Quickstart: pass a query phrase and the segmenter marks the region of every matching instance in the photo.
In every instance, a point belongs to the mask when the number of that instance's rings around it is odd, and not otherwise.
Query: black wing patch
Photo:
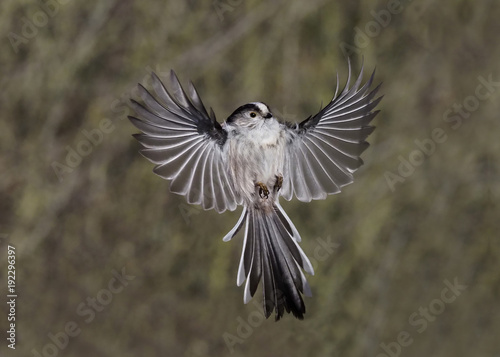
[[[379,111],[373,111],[383,97],[374,99],[380,85],[371,91],[372,84],[375,72],[362,87],[363,68],[354,84],[350,88],[351,72],[351,67],[349,62],[349,74],[347,82],[343,90],[338,96],[339,80],[337,74],[337,89],[332,101],[315,115],[294,126],[286,125],[288,140],[285,157],[282,194],[285,199],[289,200],[295,195],[299,200],[308,202],[313,199],[324,199],[327,195],[340,192],[341,187],[353,182],[353,174],[363,163],[360,155],[369,145],[365,140],[375,128],[369,125]]]
[[[144,133],[133,135],[144,146],[140,151],[146,158],[157,165],[153,171],[161,177],[171,181],[170,190],[175,193],[186,196],[188,203],[201,204],[204,209],[214,209],[219,212],[235,209],[239,201],[235,193],[227,168],[224,146],[227,139],[227,133],[217,121],[212,109],[209,115],[193,84],[189,83],[189,96],[184,92],[175,73],[171,71],[171,94],[156,75],[152,73],[154,96],[139,84],[139,91],[144,105],[132,99],[132,105],[137,115],[129,117],[130,121]]]

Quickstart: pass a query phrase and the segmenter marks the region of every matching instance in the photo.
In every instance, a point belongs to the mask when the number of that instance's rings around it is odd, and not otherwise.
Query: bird
[[[325,198],[329,195],[339,193],[342,187],[353,182],[353,174],[363,163],[360,156],[369,145],[365,140],[376,128],[369,124],[379,112],[376,108],[383,96],[375,98],[381,83],[372,89],[375,70],[363,85],[363,64],[358,75],[351,86],[352,68],[348,59],[348,77],[345,85],[339,94],[339,76],[337,72],[335,93],[331,101],[316,113],[297,124],[277,119],[268,105],[262,102],[251,102],[238,107],[223,123],[218,122],[212,108],[208,112],[193,84],[189,82],[187,95],[174,71],[170,70],[170,88],[166,87],[153,71],[151,92],[139,83],[138,90],[141,102],[132,98],[131,103],[136,115],[128,116],[131,123],[142,132],[133,135],[141,145],[140,153],[155,165],[153,172],[170,182],[170,192],[184,196],[189,204],[201,205],[204,210],[214,209],[219,213],[233,211],[242,205],[242,212],[234,227],[223,237],[223,242],[231,241],[244,226],[242,251],[237,274],[237,286],[245,283],[243,300],[245,304],[251,300],[262,281],[263,311],[267,319],[274,311],[276,322],[287,312],[302,320],[306,311],[303,296],[313,296],[304,272],[314,276],[313,266],[299,244],[302,238],[292,221],[279,203],[279,197],[289,201],[295,196],[300,201],[307,202]]]

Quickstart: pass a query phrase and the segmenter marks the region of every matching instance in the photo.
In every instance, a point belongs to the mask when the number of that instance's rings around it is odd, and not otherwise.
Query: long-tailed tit
[[[259,102],[245,104],[234,111],[223,124],[218,123],[212,109],[209,114],[191,82],[186,95],[173,70],[171,74],[171,92],[167,90],[156,75],[151,75],[155,97],[139,84],[139,90],[144,104],[132,100],[136,115],[128,118],[143,133],[134,135],[143,147],[139,152],[156,165],[153,172],[170,181],[170,191],[185,196],[189,203],[201,205],[205,210],[214,209],[220,213],[243,206],[242,214],[234,227],[222,240],[229,241],[244,226],[243,249],[237,275],[237,286],[245,281],[244,300],[245,304],[252,298],[261,280],[264,299],[264,311],[267,318],[275,309],[277,321],[283,316],[285,310],[301,320],[306,309],[301,295],[311,296],[311,291],[303,272],[314,274],[312,265],[299,245],[301,238],[296,228],[279,203],[279,196],[289,201],[294,195],[301,201],[308,202],[314,199],[325,199],[327,195],[340,192],[341,187],[353,182],[353,172],[362,165],[361,154],[369,145],[365,140],[375,127],[368,125],[379,111],[374,111],[381,98],[375,98],[378,88],[370,89],[374,75],[362,86],[362,70],[354,84],[350,86],[351,68],[349,63],[349,76],[344,89],[338,95],[339,83],[337,74],[337,89],[332,101],[316,114],[297,124],[279,122],[266,104]]]

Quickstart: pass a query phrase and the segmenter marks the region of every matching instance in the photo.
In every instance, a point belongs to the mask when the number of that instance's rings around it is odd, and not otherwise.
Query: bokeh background
[[[17,247],[17,350],[7,349],[4,331],[0,348],[1,356],[197,356],[500,356],[500,245],[498,241],[499,216],[500,106],[500,3],[496,1],[447,0],[379,1],[286,1],[218,0],[203,3],[194,1],[107,1],[27,0],[0,2],[1,51],[0,210],[1,290],[6,293],[7,244]],[[126,118],[138,82],[147,84],[151,70],[164,79],[172,67],[185,85],[191,78],[206,104],[213,107],[221,122],[239,105],[252,101],[266,101],[280,117],[297,122],[316,112],[333,95],[337,71],[345,82],[349,55],[356,73],[365,61],[365,79],[376,66],[376,82],[383,82],[381,110],[355,182],[340,194],[308,204],[293,201],[282,204],[303,236],[302,246],[317,270],[309,279],[314,297],[306,298],[307,312],[304,322],[289,316],[278,322],[260,318],[260,293],[255,303],[243,304],[243,289],[235,284],[242,237],[225,244],[221,239],[239,217],[239,210],[221,215],[186,204],[184,198],[168,193],[168,183],[151,173],[152,165],[141,157],[131,134],[136,131]],[[8,327],[2,303],[1,331]],[[125,284],[112,279],[119,273],[126,273]],[[64,331],[69,328],[76,336],[66,339]],[[424,154],[416,142],[428,143]],[[454,293],[446,284],[460,285]]]

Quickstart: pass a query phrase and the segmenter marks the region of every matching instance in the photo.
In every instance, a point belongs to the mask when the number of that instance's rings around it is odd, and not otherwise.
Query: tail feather
[[[276,212],[278,215],[281,221],[284,225],[286,229],[292,236],[296,242],[300,242],[301,240],[300,234],[298,232],[288,216],[281,206],[278,202],[276,202],[274,207]]]
[[[292,277],[292,281],[297,289],[303,294],[303,287],[302,280],[300,275],[300,271],[299,264],[296,262],[302,259],[298,250],[298,248],[291,239],[276,239],[279,246],[285,264]],[[274,227],[273,226],[276,237],[285,237],[286,232],[282,226]],[[276,228],[279,228],[280,232],[277,232]]]
[[[257,290],[258,284],[261,278],[262,270],[262,252],[261,241],[257,239],[252,240],[253,245],[251,261],[251,266],[249,271],[251,275],[255,277],[255,279],[248,279],[247,282],[249,281],[250,285],[249,286],[249,290],[250,298],[254,295],[256,290]],[[252,215],[252,220],[253,234],[256,235],[255,228],[259,226],[256,220],[255,215]]]
[[[286,227],[290,227],[290,230],[286,229],[291,235],[293,239],[292,241],[286,240],[287,243],[293,243],[297,248],[298,254],[299,252],[300,257],[295,257],[300,266],[310,275],[314,275],[314,270],[309,260],[303,251],[298,244],[302,240],[297,230],[288,216],[281,206],[276,201],[275,206],[275,210],[279,216],[280,220]]]
[[[261,278],[263,282],[264,311],[267,318],[275,309],[277,321],[283,316],[285,310],[292,313],[297,318],[302,319],[305,312],[305,306],[301,295],[311,296],[310,288],[301,269],[311,274],[315,274],[309,260],[298,244],[300,236],[293,224],[281,207],[277,202],[271,210],[265,210],[254,207],[245,208],[235,227],[224,237],[225,241],[230,240],[239,230],[245,221],[245,233],[242,253],[239,266],[237,282],[239,287],[246,279],[244,300],[245,304],[254,296]]]
[[[266,259],[263,260],[264,273],[263,290],[263,306],[266,318],[268,318],[274,309],[276,309],[276,321],[283,315],[285,307],[288,313],[290,311],[284,297],[284,284],[282,280],[279,276],[279,269],[276,257],[273,253],[271,248],[266,241]],[[249,275],[248,280],[253,279]]]
[[[223,237],[223,241],[226,242],[230,240],[238,233],[242,226],[246,217],[247,213],[247,207],[244,207],[242,213],[235,226],[227,233],[225,237]]]
[[[303,282],[301,281],[300,270],[283,240],[282,232],[278,232],[276,226],[272,226],[273,222],[269,222],[271,217],[266,217],[268,221],[268,228],[271,234],[273,234],[275,239],[272,237],[268,237],[271,244],[274,255],[277,259],[277,269],[278,279],[281,277],[283,284],[283,304],[288,313],[291,311],[296,317],[302,319],[305,312],[305,306],[301,296]],[[270,315],[272,311],[272,307],[266,312],[266,316]],[[251,274],[249,279],[252,279]]]

